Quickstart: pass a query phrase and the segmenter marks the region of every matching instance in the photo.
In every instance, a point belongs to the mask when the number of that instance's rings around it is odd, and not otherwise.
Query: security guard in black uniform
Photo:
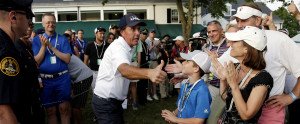
[[[27,82],[23,82],[24,76],[24,69],[25,69],[20,53],[17,49],[14,44],[16,40],[25,35],[28,27],[28,23],[34,16],[31,10],[31,6],[32,0],[1,0],[0,3],[0,124],[17,124],[15,123],[25,124],[30,123],[25,120],[25,116],[31,113],[29,112],[27,106],[23,104],[27,102],[27,97],[30,96],[30,92],[27,92],[31,89],[26,88]]]
[[[33,124],[44,124],[45,122],[45,112],[39,99],[39,96],[41,88],[41,84],[39,84],[39,79],[38,81],[39,74],[38,65],[35,60],[33,54],[30,38],[31,35],[34,27],[34,25],[30,20],[29,25],[29,27],[27,31],[27,34],[15,42],[15,47],[19,50],[21,57],[22,64],[25,69],[23,72],[24,74],[23,82],[26,82],[26,87],[22,87],[28,90],[26,96],[27,94],[26,98],[27,102],[22,103],[27,106],[26,109],[29,109],[30,113],[22,117],[26,122],[30,122]],[[29,110],[24,110],[27,111]]]

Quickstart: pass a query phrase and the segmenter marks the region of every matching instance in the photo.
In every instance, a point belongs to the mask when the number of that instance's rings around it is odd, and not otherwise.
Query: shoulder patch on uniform
[[[19,72],[20,70],[18,62],[16,61],[17,60],[11,57],[6,57],[2,59],[0,63],[0,68],[1,72],[5,74],[5,75],[12,76],[16,76]]]

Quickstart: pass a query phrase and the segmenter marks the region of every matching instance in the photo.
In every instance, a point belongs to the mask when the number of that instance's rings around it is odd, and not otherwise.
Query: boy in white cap
[[[207,54],[206,53],[196,50],[187,54],[183,53],[180,53],[181,57],[187,60],[183,62],[183,68],[182,73],[188,76],[188,79],[184,80],[181,86],[180,93],[178,97],[177,104],[178,106],[176,110],[172,112],[168,110],[162,110],[161,114],[164,119],[169,122],[174,123],[197,123],[197,124],[201,123],[201,124],[205,122],[205,119],[209,117],[210,112],[211,96],[207,86],[203,79],[201,79],[202,76],[209,71],[210,64],[210,60]]]

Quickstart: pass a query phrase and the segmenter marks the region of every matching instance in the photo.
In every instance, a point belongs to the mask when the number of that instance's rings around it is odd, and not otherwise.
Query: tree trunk
[[[193,22],[193,18],[194,16],[193,14],[194,10],[193,5],[194,7],[194,0],[189,0],[188,3],[188,11],[185,13],[183,9],[183,5],[182,0],[176,0],[177,8],[179,14],[179,18],[181,22],[182,28],[182,34],[185,40],[185,44],[187,45],[188,44],[188,40],[190,36]]]

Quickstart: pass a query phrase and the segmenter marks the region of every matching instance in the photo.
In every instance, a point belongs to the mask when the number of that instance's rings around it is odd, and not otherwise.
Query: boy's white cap
[[[251,46],[256,49],[262,51],[264,50],[267,44],[267,39],[266,35],[264,31],[256,27],[250,26],[246,26],[245,28],[236,32],[227,32],[225,33],[225,37],[230,41],[243,41],[250,45]]]
[[[242,7],[238,7],[236,14],[234,15],[233,16],[243,20],[250,18],[251,16],[255,16],[262,17],[262,12],[256,9],[246,6],[240,6]]]
[[[181,36],[177,36],[174,40],[173,38],[174,41],[179,40],[180,41],[184,41],[184,38]]]
[[[188,60],[192,60],[206,73],[210,72],[209,71],[209,69],[211,65],[210,59],[207,53],[203,52],[199,50],[195,50],[195,51],[187,53],[188,54],[184,53],[180,53],[180,55],[183,59]]]

